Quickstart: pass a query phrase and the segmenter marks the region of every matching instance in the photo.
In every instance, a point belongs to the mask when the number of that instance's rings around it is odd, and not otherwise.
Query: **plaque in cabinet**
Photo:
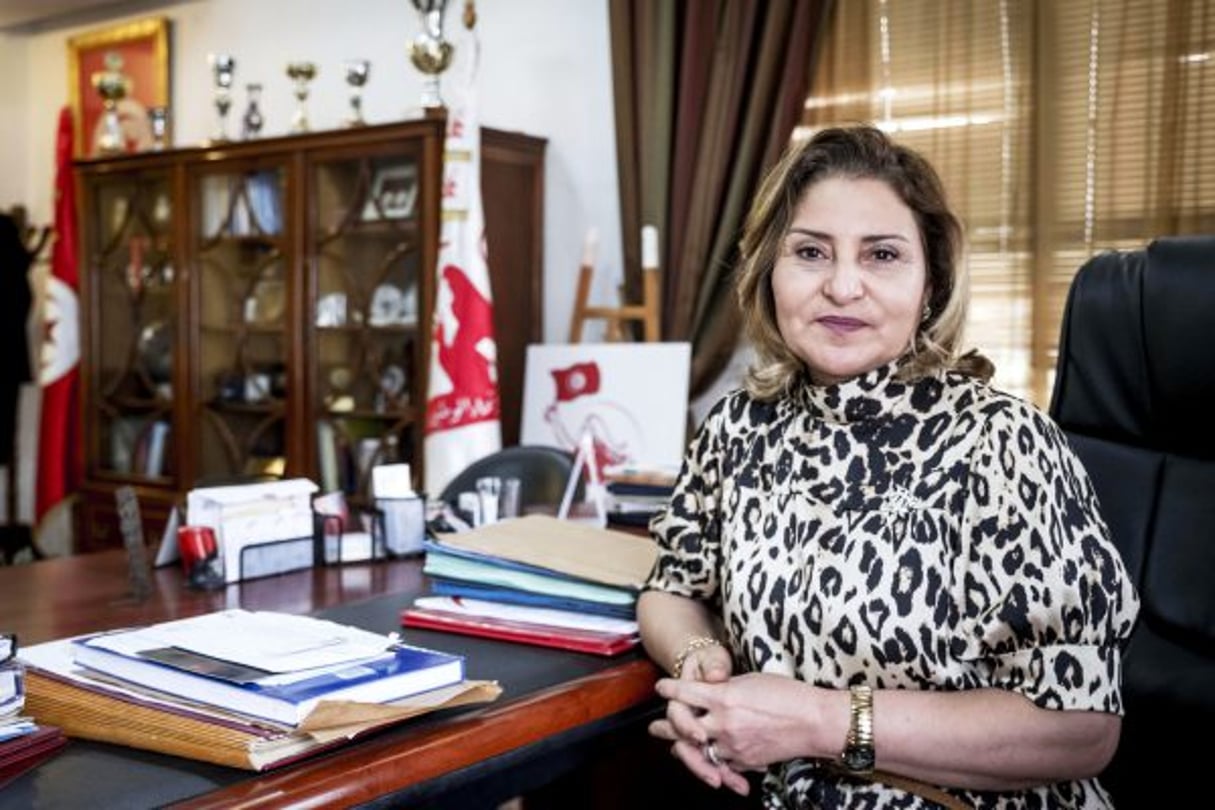
[[[371,185],[371,193],[364,206],[361,218],[365,221],[408,219],[413,216],[418,191],[416,167],[412,164],[383,166],[375,172]]]

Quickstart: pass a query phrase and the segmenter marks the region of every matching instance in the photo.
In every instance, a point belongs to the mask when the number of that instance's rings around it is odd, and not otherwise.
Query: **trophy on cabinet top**
[[[440,91],[439,76],[450,66],[455,47],[443,38],[443,18],[447,0],[410,0],[422,19],[422,30],[409,45],[409,55],[414,66],[425,75],[421,103],[424,108],[444,106]]]
[[[95,140],[95,148],[97,153],[105,155],[125,152],[125,140],[118,110],[118,103],[126,97],[131,87],[131,81],[121,70],[123,63],[123,57],[115,52],[109,52],[104,56],[105,70],[94,72],[91,76],[91,83],[103,100],[103,113],[100,129]]]
[[[350,113],[344,124],[348,127],[362,126],[366,123],[362,111],[362,89],[368,80],[370,71],[370,62],[366,60],[346,60],[345,65],[345,81],[351,87],[350,104]]]
[[[208,54],[208,61],[212,68],[215,89],[214,101],[218,116],[216,132],[210,140],[213,143],[223,143],[228,141],[226,126],[227,115],[231,106],[231,89],[233,81],[235,68],[235,59],[229,55],[223,54]]]
[[[147,110],[152,137],[152,151],[163,151],[168,145],[169,109],[164,106],[158,106]]]
[[[259,83],[246,83],[247,105],[242,120],[242,138],[248,140],[258,138],[264,123],[264,119],[260,107],[260,99],[263,86]]]
[[[311,130],[307,114],[306,103],[309,92],[308,84],[317,74],[317,69],[315,63],[306,61],[289,62],[286,68],[286,75],[296,83],[294,93],[298,103],[296,110],[292,117],[291,132],[296,134],[305,133]]]

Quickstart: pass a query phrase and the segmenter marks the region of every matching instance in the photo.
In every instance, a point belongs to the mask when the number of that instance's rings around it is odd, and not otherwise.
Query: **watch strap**
[[[850,721],[844,749],[841,756],[842,763],[848,770],[859,773],[867,773],[873,770],[875,765],[875,757],[873,735],[873,699],[872,690],[868,685],[860,684],[850,686]]]

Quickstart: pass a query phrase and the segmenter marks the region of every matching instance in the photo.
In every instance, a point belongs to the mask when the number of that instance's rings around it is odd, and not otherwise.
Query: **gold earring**
[[[932,315],[932,310],[930,304],[926,301],[923,306],[922,311],[921,324],[927,323],[930,319]]]

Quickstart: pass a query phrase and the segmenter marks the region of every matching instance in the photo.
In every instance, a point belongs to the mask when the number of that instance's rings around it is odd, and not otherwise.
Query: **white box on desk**
[[[298,478],[261,483],[193,489],[187,496],[187,524],[210,526],[215,532],[225,579],[227,583],[311,567],[313,563],[313,517],[311,497],[319,487],[309,479]]]

